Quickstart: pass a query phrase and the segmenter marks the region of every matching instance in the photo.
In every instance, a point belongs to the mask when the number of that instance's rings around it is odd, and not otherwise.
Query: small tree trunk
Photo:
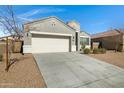
[[[6,37],[6,66],[5,70],[8,71],[9,66],[8,55],[8,37]]]

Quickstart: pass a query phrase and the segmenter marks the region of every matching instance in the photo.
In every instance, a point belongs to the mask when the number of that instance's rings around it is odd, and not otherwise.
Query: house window
[[[89,45],[89,38],[83,37],[81,37],[80,40],[80,44],[83,45]]]

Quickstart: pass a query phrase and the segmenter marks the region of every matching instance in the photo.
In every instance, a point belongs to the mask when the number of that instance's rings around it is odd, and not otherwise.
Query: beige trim
[[[64,36],[72,36],[72,34],[67,34],[59,33],[55,33],[43,32],[33,31],[29,31],[33,34],[38,34],[47,35],[51,35]]]
[[[81,37],[90,38],[90,36],[79,36]]]

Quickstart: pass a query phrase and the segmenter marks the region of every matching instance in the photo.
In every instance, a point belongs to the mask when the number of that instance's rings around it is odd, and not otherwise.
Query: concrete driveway
[[[48,87],[52,88],[53,87],[57,88],[62,87],[62,88],[81,87],[89,87],[87,88],[94,87],[101,87],[99,88],[108,87],[124,87],[124,69],[122,69],[116,66],[106,63],[83,54],[75,53],[71,52],[73,53],[48,53],[38,54],[34,54],[34,56],[36,60],[40,70]]]

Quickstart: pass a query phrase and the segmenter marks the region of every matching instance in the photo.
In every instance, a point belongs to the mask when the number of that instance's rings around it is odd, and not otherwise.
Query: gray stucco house
[[[113,29],[103,32],[91,35],[91,36],[92,45],[91,43],[93,49],[93,46],[94,48],[93,43],[97,42],[98,44],[99,42],[99,46],[108,50],[113,50],[124,51],[124,29]]]
[[[65,23],[56,17],[47,17],[42,19],[31,21],[33,22],[29,22],[25,24],[24,25],[24,41],[23,52],[26,53],[40,53],[57,52],[64,52],[79,51],[81,47],[82,42],[88,42],[86,46],[90,48],[90,35],[84,32],[80,32],[80,24],[74,21],[72,21]],[[81,39],[82,41],[79,40]]]

